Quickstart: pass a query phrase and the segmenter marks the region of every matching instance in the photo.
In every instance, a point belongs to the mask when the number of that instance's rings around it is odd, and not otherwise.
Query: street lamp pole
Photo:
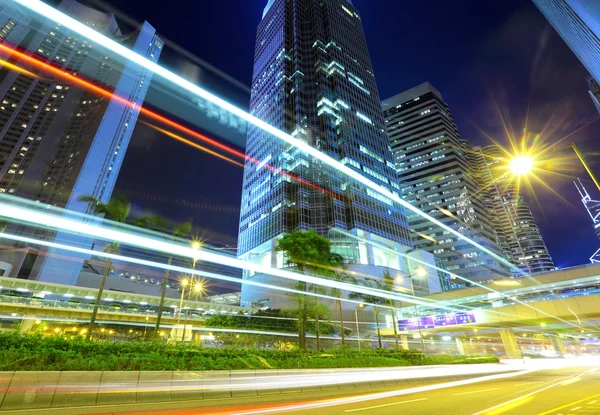
[[[147,329],[147,325],[148,323],[149,317],[146,317],[145,320],[146,320],[146,324],[144,325],[144,329],[143,342],[145,342],[146,333]]]
[[[187,279],[182,279],[180,285],[181,283],[182,289],[178,313],[176,327],[178,327],[180,322],[181,314],[183,307],[183,300],[185,293],[186,288],[189,282]]]
[[[202,298],[203,286],[202,282],[196,282],[193,288],[194,292],[198,293],[200,297],[200,299]],[[189,310],[185,310],[185,317],[182,334],[182,344],[185,340],[185,335],[187,322],[189,315]],[[189,302],[191,298],[192,288],[188,291],[188,300]]]
[[[359,326],[357,310],[360,308],[362,309],[364,306],[365,305],[361,303],[359,306],[355,307],[354,312],[355,310],[355,317],[357,333],[357,337],[358,349],[360,352],[361,348],[360,337]]]
[[[416,318],[417,320],[417,325],[419,333],[421,346],[422,347],[422,351],[425,352],[425,345],[422,333],[419,314],[417,304],[414,304]],[[410,274],[408,278],[410,283],[410,287],[412,294],[413,297],[415,297],[415,293],[414,286],[412,279],[412,278],[414,274]]]

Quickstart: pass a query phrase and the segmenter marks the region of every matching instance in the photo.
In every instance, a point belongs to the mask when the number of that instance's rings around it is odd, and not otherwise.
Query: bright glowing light
[[[194,291],[197,292],[202,292],[204,288],[202,283],[196,283],[194,286]]]
[[[182,280],[180,281],[182,282],[180,282],[183,287],[186,287],[188,285],[189,281],[190,280],[184,279]]]
[[[192,248],[196,250],[199,250],[201,248],[202,244],[198,241],[194,241],[192,244]]]
[[[509,280],[497,280],[493,281],[493,284],[503,286],[517,286],[521,285],[521,282],[517,280],[511,279],[507,279]]]
[[[381,186],[329,156],[307,143],[297,139],[262,120],[252,115],[190,82],[150,60],[138,54],[119,43],[112,40],[50,6],[38,0],[13,0],[17,3],[80,34],[81,35],[123,57],[151,71],[155,74],[192,93],[224,109],[234,115],[260,128],[266,132],[297,148],[307,154],[336,169],[351,178],[403,206],[408,210],[415,213],[493,257],[510,268],[521,273],[520,269],[496,253],[488,249],[449,226],[416,208],[388,189]]]
[[[427,276],[427,270],[425,268],[421,267],[420,267],[415,270],[415,275],[417,275],[419,277],[423,277]]]
[[[453,338],[450,336],[446,335],[442,337],[442,340],[447,341],[449,341]]]
[[[513,158],[510,162],[510,169],[514,175],[526,175],[531,173],[534,166],[534,161],[530,156],[526,155],[521,155]]]
[[[7,61],[0,59],[0,65],[1,65],[7,68],[24,74],[28,76],[36,79],[40,79],[37,75],[25,69],[11,63]]]

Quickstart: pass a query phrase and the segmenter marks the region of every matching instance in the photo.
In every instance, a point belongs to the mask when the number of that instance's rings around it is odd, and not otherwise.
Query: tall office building
[[[502,167],[503,161],[507,156],[496,144],[484,147],[474,147],[476,177],[491,214],[491,221],[498,238],[498,242],[504,253],[504,257],[527,273],[535,273],[553,271],[555,267],[532,213],[516,182],[511,176],[506,174],[506,169]]]
[[[587,78],[586,76],[586,81],[589,87],[590,88],[588,92],[593,103],[598,112],[600,112],[600,86],[596,80],[590,76],[588,76]]]
[[[478,186],[472,174],[469,143],[461,139],[449,108],[438,91],[430,83],[424,83],[382,102],[387,130],[403,197],[407,201],[446,225],[474,240],[494,253],[501,254],[492,225]],[[426,250],[443,259],[448,270],[470,280],[482,281],[494,279],[507,275],[507,269],[498,260],[438,226],[414,214],[409,214],[408,218],[415,248]]]
[[[600,2],[596,0],[532,0],[586,68],[593,78],[600,79]]]
[[[3,68],[0,73],[0,191],[66,208],[71,211],[88,212],[88,204],[79,201],[79,196],[88,195],[106,203],[110,198],[142,104],[152,76],[151,72],[139,65],[119,60],[107,49],[49,20],[31,14],[8,2],[0,6],[0,23],[7,32],[1,31],[4,45],[20,47],[35,58],[69,73],[90,81],[114,94],[112,98],[105,97],[25,64],[6,52],[0,56],[28,69],[29,73]],[[164,43],[156,36],[155,29],[146,22],[131,34],[122,34],[113,15],[94,10],[73,0],[63,0],[58,7],[60,11],[93,28],[100,33],[125,45],[146,58],[157,62]],[[65,261],[51,254],[33,264],[31,258],[22,260],[29,263],[19,277],[29,277],[39,273],[38,279],[74,284],[82,261]],[[67,235],[42,233],[37,236],[63,241],[69,239]],[[15,270],[23,270],[22,266],[16,264]]]
[[[257,117],[309,144],[382,186],[399,193],[374,76],[359,13],[349,0],[271,0],[267,3],[257,34],[250,112]],[[238,255],[245,260],[280,267],[284,266],[282,255],[273,251],[278,237],[295,229],[312,229],[332,240],[333,249],[355,264],[392,267],[398,269],[404,266],[397,252],[405,251],[411,242],[403,209],[389,199],[354,182],[337,171],[250,125],[247,140],[246,155],[253,160],[246,163],[243,186]]]
[[[573,182],[574,183],[581,197],[581,200],[583,204],[591,218],[594,226],[594,230],[599,239],[600,237],[600,200],[592,199],[583,184],[579,178]],[[590,258],[590,263],[600,263],[600,249],[597,249]]]

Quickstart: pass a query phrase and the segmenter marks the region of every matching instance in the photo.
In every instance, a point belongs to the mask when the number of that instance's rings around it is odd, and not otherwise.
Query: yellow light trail
[[[41,78],[37,75],[21,67],[11,63],[5,60],[0,59],[0,65],[2,65],[9,69],[19,72],[36,79],[40,79]]]
[[[181,136],[152,124],[143,121],[139,121],[142,123],[157,131],[158,131],[176,140],[195,148],[205,152],[221,159],[235,165],[243,168],[245,165],[214,151],[202,146],[187,139]]]
[[[575,153],[581,162],[587,172],[592,179],[594,183],[600,191],[600,185],[595,176],[591,170],[591,169],[585,160],[582,153],[579,150],[575,143],[572,143],[572,147]]]
[[[379,193],[412,212],[436,224],[449,233],[479,249],[517,272],[522,272],[519,268],[506,259],[458,231],[416,208],[407,202],[389,188],[381,186],[365,176],[319,150],[308,143],[298,139],[219,97],[150,60],[138,54],[119,43],[112,40],[73,18],[38,0],[12,0],[18,4],[46,18],[50,19],[104,47],[108,48],[113,53],[150,70],[157,76],[162,78],[198,97],[214,104],[235,116],[261,129],[272,136],[296,148],[306,154],[330,166],[359,183]]]

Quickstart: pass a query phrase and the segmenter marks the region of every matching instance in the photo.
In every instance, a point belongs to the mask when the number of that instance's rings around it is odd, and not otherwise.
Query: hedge
[[[70,339],[59,336],[44,337],[38,334],[0,333],[0,371],[123,371],[156,370],[184,371],[207,370],[244,370],[267,369],[385,367],[438,364],[483,363],[499,362],[496,357],[476,358],[466,358],[462,356],[424,356],[418,351],[379,349],[358,351],[351,349],[335,349],[326,353],[277,350],[261,350],[228,348],[220,349],[186,345],[172,345],[160,343],[115,343],[92,341],[86,342],[82,338]]]

